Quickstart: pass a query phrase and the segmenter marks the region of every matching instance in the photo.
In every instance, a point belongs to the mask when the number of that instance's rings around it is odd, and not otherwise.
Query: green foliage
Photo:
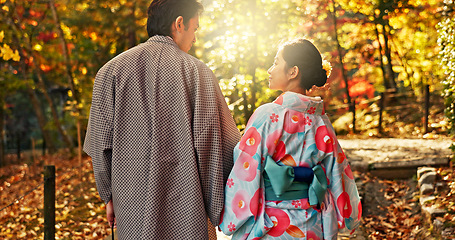
[[[419,96],[423,84],[430,84],[433,91],[437,91],[444,83],[446,103],[453,102],[453,77],[439,81],[441,71],[449,71],[438,66],[435,60],[438,50],[435,25],[440,21],[438,11],[440,3],[436,0],[335,0],[335,10],[331,6],[332,1],[308,0],[202,0],[205,8],[200,20],[200,29],[197,34],[198,39],[190,53],[209,65],[216,75],[239,128],[243,128],[255,108],[276,98],[281,93],[268,89],[268,71],[281,41],[303,36],[313,41],[327,60],[332,63],[333,69],[327,88],[317,89],[309,94],[322,96],[330,115],[342,115],[347,109],[330,110],[347,103],[334,33],[335,29],[331,12],[336,11],[337,31],[342,49],[342,56],[348,76],[351,97],[357,101],[371,98],[384,90],[382,72],[380,66],[379,44],[384,45],[383,30],[379,30],[380,40],[376,34],[376,28],[386,21],[390,26],[389,43],[392,55],[392,63],[398,85],[402,91],[411,91]],[[0,103],[13,104],[26,91],[16,94],[16,90],[32,90],[38,97],[50,126],[56,121],[51,119],[48,103],[43,98],[43,92],[60,92],[51,96],[57,107],[60,121],[69,134],[75,137],[75,122],[70,109],[81,108],[81,117],[85,122],[89,112],[93,82],[96,73],[102,65],[123,51],[147,39],[146,27],[147,9],[150,0],[129,1],[123,0],[80,0],[54,1],[69,52],[70,70],[66,68],[58,27],[49,8],[49,1],[27,0],[0,0],[0,31],[4,31],[3,43],[12,49],[5,55],[17,58],[16,50],[21,53],[20,62],[0,60]],[[75,107],[75,100],[67,79],[68,70],[74,80],[76,90],[80,97],[79,105]],[[453,25],[453,20],[441,21],[440,33],[443,25]],[[44,87],[38,85],[38,73],[43,77]],[[454,48],[452,43],[444,45],[444,52]],[[453,107],[447,110],[450,117],[454,115]],[[448,59],[442,66],[450,66]],[[9,117],[19,116],[9,112]],[[440,37],[440,42],[447,42]]]
[[[455,136],[455,37],[454,39],[455,31],[455,4],[453,0],[444,0],[445,5],[444,10],[445,16],[441,22],[437,25],[439,36],[438,43],[441,49],[439,53],[440,61],[440,66],[444,73],[444,78],[442,82],[444,89],[442,95],[445,101],[445,107],[446,105],[445,113],[449,122],[449,130],[452,136]],[[455,145],[453,145],[452,149],[455,153]]]

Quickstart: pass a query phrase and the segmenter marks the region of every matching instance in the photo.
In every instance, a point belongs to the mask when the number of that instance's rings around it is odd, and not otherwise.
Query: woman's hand
[[[111,199],[106,206],[106,209],[107,219],[111,228],[113,225],[115,229],[116,227],[116,221],[112,199]]]

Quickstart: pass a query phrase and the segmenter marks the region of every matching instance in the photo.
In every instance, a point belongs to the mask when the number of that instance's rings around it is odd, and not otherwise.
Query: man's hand
[[[106,209],[107,219],[111,228],[113,225],[115,229],[116,227],[116,221],[112,199],[111,199],[106,206]]]

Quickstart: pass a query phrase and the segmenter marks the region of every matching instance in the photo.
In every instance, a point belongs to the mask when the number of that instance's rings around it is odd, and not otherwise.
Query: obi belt
[[[264,171],[265,199],[269,201],[292,200],[307,198],[309,199],[309,204],[313,206],[315,205],[319,205],[323,202],[325,194],[327,190],[327,179],[324,171],[320,165],[317,165],[312,168],[299,167],[295,167],[283,165],[279,165],[269,156],[267,156]],[[307,176],[302,176],[302,174]]]

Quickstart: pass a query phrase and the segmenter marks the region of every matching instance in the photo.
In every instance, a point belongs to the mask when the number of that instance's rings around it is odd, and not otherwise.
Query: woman
[[[330,63],[323,64],[320,52],[309,40],[299,39],[287,43],[280,47],[276,55],[274,64],[269,69],[269,88],[284,91],[273,103],[266,104],[258,108],[249,120],[243,137],[234,150],[234,167],[228,178],[225,193],[225,206],[220,225],[221,230],[228,235],[234,234],[232,239],[336,239],[339,229],[348,228],[351,232],[359,225],[361,213],[361,203],[350,166],[337,140],[332,126],[324,111],[323,102],[319,97],[314,98],[303,95],[314,86],[321,87],[326,83],[330,70]]]

